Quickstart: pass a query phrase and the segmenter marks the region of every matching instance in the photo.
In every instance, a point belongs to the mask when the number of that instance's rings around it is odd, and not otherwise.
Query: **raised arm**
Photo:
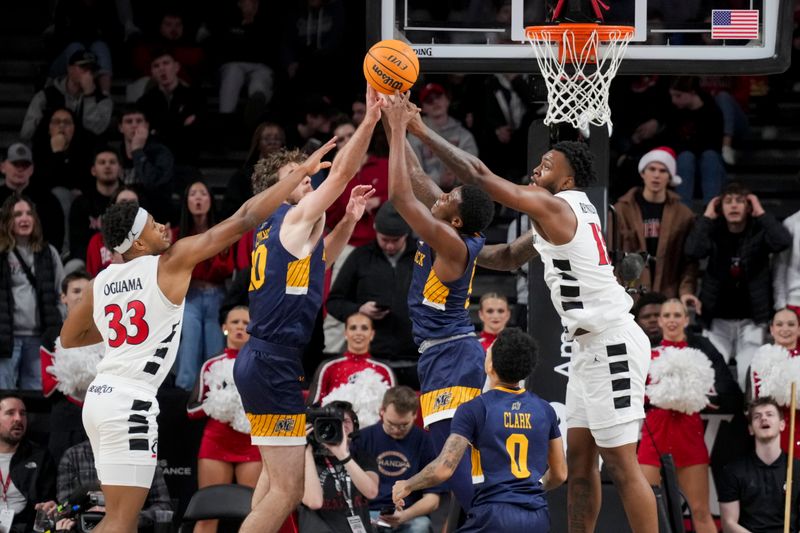
[[[392,500],[398,508],[404,508],[404,498],[411,494],[412,492],[437,485],[447,480],[451,477],[469,445],[468,439],[460,435],[450,434],[439,456],[422,470],[407,480],[395,482],[392,491]]]
[[[434,217],[430,209],[415,197],[408,175],[406,155],[406,126],[409,119],[418,113],[418,108],[408,103],[408,93],[395,95],[394,100],[384,109],[391,128],[389,167],[389,199],[397,210],[420,238],[428,243],[437,253],[436,271],[441,281],[449,281],[458,277],[464,272],[468,255],[466,246],[457,231],[449,224]]]
[[[411,181],[413,191],[416,198],[429,208],[433,206],[437,199],[442,196],[443,192],[439,186],[427,175],[422,167],[416,154],[407,139],[405,145],[406,168]],[[387,138],[391,138],[391,126],[384,112],[382,117],[383,121],[383,125],[386,132]]]
[[[366,114],[363,121],[356,130],[353,136],[341,150],[337,153],[327,177],[318,188],[305,196],[287,215],[285,220],[287,224],[295,224],[299,222],[314,224],[342,193],[349,182],[360,168],[370,142],[375,127],[380,118],[380,111],[383,101],[372,88],[368,85]]]
[[[358,185],[352,189],[344,216],[324,239],[324,243],[326,256],[326,268],[330,268],[339,256],[352,235],[354,229],[356,224],[364,214],[367,200],[374,195],[375,189],[369,185]]]
[[[540,225],[553,244],[562,244],[569,241],[574,233],[574,215],[566,202],[556,197],[548,191],[535,185],[517,185],[495,174],[477,157],[458,147],[454,146],[431,129],[417,116],[409,122],[408,131],[418,138],[464,183],[476,185],[485,190],[495,201],[513,209],[527,214]],[[573,221],[572,227],[564,223],[565,217],[571,217]]]
[[[513,271],[525,264],[539,254],[533,246],[532,237],[530,232],[526,231],[512,242],[508,243],[491,245],[485,245],[479,254],[477,260],[478,265],[489,269],[505,271]]]
[[[72,348],[92,345],[103,341],[102,336],[96,326],[93,317],[93,287],[95,280],[92,280],[84,291],[81,299],[72,310],[68,313],[60,333],[61,343],[64,348]]]
[[[180,239],[161,256],[159,267],[159,284],[167,297],[174,301],[182,301],[182,296],[174,300],[169,293],[173,287],[185,285],[188,281],[181,276],[192,271],[195,265],[221,252],[239,240],[243,234],[252,229],[269,217],[306,176],[314,174],[320,170],[329,167],[330,163],[320,161],[336,144],[332,139],[307,158],[304,163],[293,169],[290,174],[272,186],[249,199],[230,217],[201,234]]]

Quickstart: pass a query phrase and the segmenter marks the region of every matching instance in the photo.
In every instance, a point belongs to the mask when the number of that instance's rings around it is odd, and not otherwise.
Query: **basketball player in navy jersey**
[[[361,165],[384,102],[372,88],[368,87],[366,116],[348,143],[337,154],[324,182],[314,191],[309,177],[297,186],[280,208],[258,227],[255,234],[250,285],[250,339],[238,356],[234,368],[234,378],[250,423],[252,443],[259,446],[264,465],[254,493],[252,511],[241,527],[240,532],[275,532],[302,499],[306,437],[305,410],[301,387],[304,374],[300,358],[321,307],[325,270],[341,253],[374,190],[371,186],[357,186],[352,189],[345,216],[329,234],[323,237],[326,210],[342,193]],[[253,171],[254,190],[267,189],[281,183],[305,157],[300,152],[284,150],[270,156]]]
[[[409,313],[412,323],[412,332],[420,353],[418,368],[422,393],[420,399],[424,423],[429,429],[438,453],[450,433],[450,421],[458,406],[479,394],[485,381],[482,367],[484,355],[468,313],[469,301],[477,257],[483,247],[485,239],[481,233],[492,221],[495,206],[486,193],[474,186],[457,187],[451,192],[440,196],[430,208],[415,197],[409,177],[406,159],[406,119],[403,110],[408,96],[398,95],[384,110],[391,131],[389,169],[389,195],[393,205],[419,237],[408,298]],[[473,497],[471,459],[465,456],[450,486],[462,507],[467,510]]]
[[[405,498],[414,491],[436,485],[450,478],[470,445],[480,452],[480,469],[483,479],[477,490],[465,524],[457,531],[473,533],[519,532],[546,533],[551,528],[545,492],[561,485],[567,477],[567,472],[562,440],[555,411],[548,402],[518,386],[519,381],[530,375],[536,363],[536,345],[532,338],[516,328],[506,328],[499,335],[485,355],[485,369],[491,389],[459,407],[452,422],[451,433],[440,455],[416,475],[393,486],[393,499],[396,506],[403,508]]]
[[[180,336],[185,297],[194,267],[199,263],[225,250],[277,209],[288,195],[308,175],[330,165],[320,159],[336,145],[332,139],[289,173],[279,185],[248,200],[234,215],[200,235],[183,238],[171,245],[169,231],[135,203],[125,202],[111,206],[103,217],[103,236],[107,245],[122,255],[124,263],[111,265],[94,279],[61,328],[61,341],[65,349],[105,342],[105,356],[97,368],[98,374],[88,389],[83,410],[83,422],[90,440],[105,501],[106,514],[94,531],[109,533],[131,533],[136,531],[140,512],[149,490],[156,466],[158,429],[156,419],[159,412],[156,392],[173,365]]]
[[[568,488],[568,520],[570,533],[593,532],[600,508],[601,490],[597,456],[601,457],[619,492],[633,533],[655,533],[658,529],[655,498],[637,463],[636,450],[643,413],[644,389],[650,358],[649,341],[630,315],[632,300],[616,281],[601,232],[601,223],[595,208],[581,189],[594,182],[591,154],[585,144],[567,141],[558,143],[542,157],[541,163],[534,169],[530,186],[517,185],[494,174],[476,157],[452,145],[425,125],[416,106],[408,105],[405,112],[410,116],[408,130],[430,148],[462,182],[476,185],[487,191],[495,201],[528,215],[532,223],[532,244],[542,258],[545,281],[551,292],[551,299],[569,335],[574,339],[566,398],[569,481]],[[493,268],[514,269],[520,266],[507,257],[494,263]]]

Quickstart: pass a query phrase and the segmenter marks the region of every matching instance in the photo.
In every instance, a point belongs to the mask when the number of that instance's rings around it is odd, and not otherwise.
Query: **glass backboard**
[[[792,29],[793,0],[606,0],[609,9],[604,11],[604,23],[634,26],[635,34],[620,68],[620,74],[766,74],[782,72],[789,66]],[[539,72],[533,51],[525,36],[525,26],[547,24],[556,2],[551,0],[368,0],[368,36],[371,42],[383,39],[400,39],[409,43],[418,54],[423,72]]]

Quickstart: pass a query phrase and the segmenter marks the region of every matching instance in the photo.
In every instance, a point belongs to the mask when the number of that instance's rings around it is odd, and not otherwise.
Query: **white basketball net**
[[[551,30],[528,32],[528,39],[535,51],[538,64],[548,90],[548,106],[544,124],[567,123],[584,132],[588,131],[589,124],[600,126],[607,125],[611,134],[612,123],[608,101],[611,82],[616,74],[633,32],[615,30],[610,32],[607,41],[604,35],[602,55],[599,48],[600,42],[597,30],[593,31],[581,50],[577,50],[574,32],[554,25]],[[563,35],[561,53],[558,46],[552,42],[558,40],[551,37],[558,34]],[[572,63],[567,62],[567,58],[572,58]],[[589,61],[596,57],[596,62]]]

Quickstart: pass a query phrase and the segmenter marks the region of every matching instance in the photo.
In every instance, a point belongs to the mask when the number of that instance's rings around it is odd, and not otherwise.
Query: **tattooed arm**
[[[533,247],[531,234],[528,230],[511,243],[490,245],[485,245],[479,254],[477,260],[479,266],[495,270],[508,271],[512,271],[517,269],[538,255],[537,250]]]
[[[468,440],[461,435],[451,434],[448,438],[439,456],[422,470],[407,480],[395,482],[392,491],[392,497],[395,504],[399,509],[405,505],[403,499],[414,491],[438,485],[451,477],[469,444]]]

